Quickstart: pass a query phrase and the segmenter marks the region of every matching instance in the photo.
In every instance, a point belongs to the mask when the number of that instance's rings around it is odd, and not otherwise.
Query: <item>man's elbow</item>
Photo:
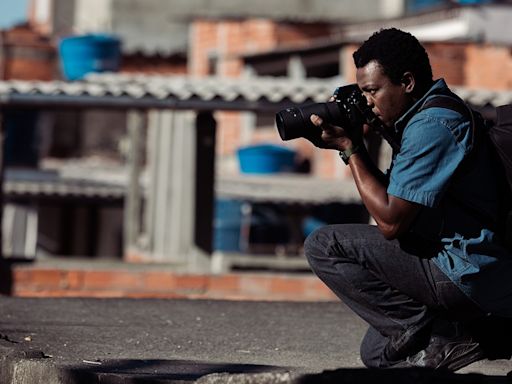
[[[375,217],[379,230],[387,240],[392,240],[397,238],[409,231],[421,207],[419,204],[414,203],[390,196],[388,206],[383,209],[377,211]]]
[[[382,223],[378,223],[377,225],[380,231],[386,240],[393,240],[397,238],[402,234],[405,232],[405,231],[399,223],[392,224]]]

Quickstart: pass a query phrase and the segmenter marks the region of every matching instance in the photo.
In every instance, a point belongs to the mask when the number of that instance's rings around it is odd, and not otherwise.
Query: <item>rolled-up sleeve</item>
[[[449,127],[444,124],[443,120],[425,113],[419,113],[410,120],[403,133],[400,153],[395,157],[390,176],[390,183],[387,190],[388,194],[429,207],[436,207],[446,189],[451,177],[464,157],[465,151],[462,145],[458,143]]]

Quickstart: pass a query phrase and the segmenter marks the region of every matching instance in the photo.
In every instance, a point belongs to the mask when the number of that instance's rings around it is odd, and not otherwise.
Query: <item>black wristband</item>
[[[346,165],[348,165],[350,156],[354,154],[359,152],[360,147],[356,145],[355,147],[349,148],[344,151],[340,151],[339,154],[340,157]]]

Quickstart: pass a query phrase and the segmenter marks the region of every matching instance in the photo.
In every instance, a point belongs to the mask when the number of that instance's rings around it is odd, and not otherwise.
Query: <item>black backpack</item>
[[[489,135],[503,166],[508,185],[512,190],[512,104],[496,107],[496,114],[497,116],[496,123],[489,128]]]
[[[512,161],[512,104],[502,105],[496,108],[496,123],[490,126],[488,130],[488,135],[495,149],[505,176],[506,183],[504,179],[501,187],[502,201],[502,206],[504,210],[504,238],[509,250],[512,249]]]
[[[434,107],[440,107],[454,110],[462,114],[470,117],[472,122],[474,148],[480,145],[489,145],[495,158],[495,165],[499,168],[503,178],[499,181],[499,205],[500,209],[498,221],[494,226],[497,234],[508,249],[512,251],[512,104],[500,106],[496,108],[496,121],[485,120],[478,112],[473,110],[456,95],[449,91],[441,94],[437,95],[426,102],[419,110]],[[472,212],[484,222],[489,222],[489,219],[483,216],[472,207],[465,206],[466,209]],[[472,153],[460,164],[458,172],[471,164]]]

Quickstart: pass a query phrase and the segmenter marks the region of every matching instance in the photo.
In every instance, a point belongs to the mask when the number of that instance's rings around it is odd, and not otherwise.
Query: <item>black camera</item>
[[[310,116],[313,114],[320,116],[324,122],[333,124],[344,128],[350,137],[351,132],[362,129],[363,124],[367,124],[389,142],[392,147],[396,145],[393,139],[386,130],[382,123],[367,104],[366,99],[356,84],[349,85],[337,88],[333,96],[335,100],[324,103],[318,103],[306,105],[302,107],[291,107],[281,111],[276,114],[276,123],[279,134],[282,140],[286,141],[302,137],[307,139],[316,145],[321,146],[322,142],[321,138],[322,130],[310,121]]]

